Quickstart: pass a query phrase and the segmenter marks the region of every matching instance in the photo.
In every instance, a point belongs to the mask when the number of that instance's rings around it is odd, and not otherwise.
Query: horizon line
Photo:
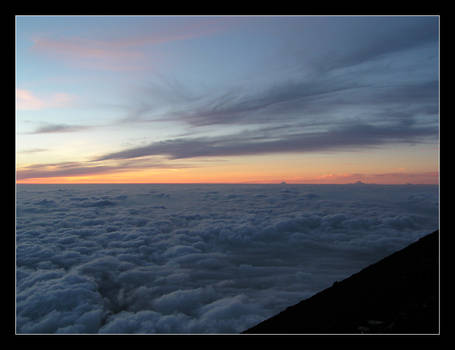
[[[126,185],[124,184],[133,185],[403,185],[439,185],[439,183],[384,183],[362,182],[333,183],[299,183],[277,182],[269,182],[265,183],[255,182],[194,182],[183,182],[175,183],[171,182],[167,183],[163,182],[92,182],[87,183],[85,182],[73,182],[51,183],[34,182],[20,183],[16,182],[16,185]]]

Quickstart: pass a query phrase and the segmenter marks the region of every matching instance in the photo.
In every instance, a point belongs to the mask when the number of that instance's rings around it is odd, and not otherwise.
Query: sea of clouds
[[[16,333],[235,333],[240,332],[331,285],[334,281],[343,279],[438,228],[438,186],[424,185],[354,185],[17,185],[16,198]]]

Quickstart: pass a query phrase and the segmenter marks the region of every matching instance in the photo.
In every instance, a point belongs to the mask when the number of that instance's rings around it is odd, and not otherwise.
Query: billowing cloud
[[[16,306],[17,333],[234,333],[242,331],[389,254],[403,247],[438,227],[438,187],[422,185],[406,186],[358,185],[91,185],[17,185],[16,251],[16,275],[17,283]]]

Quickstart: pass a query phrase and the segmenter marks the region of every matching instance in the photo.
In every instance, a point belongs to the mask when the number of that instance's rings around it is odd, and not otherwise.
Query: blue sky
[[[274,182],[282,180],[299,183],[312,182],[384,181],[394,183],[413,182],[436,183],[438,168],[439,84],[439,18],[435,16],[347,16],[176,16],[17,16],[16,21],[16,159],[18,180],[33,182]]]

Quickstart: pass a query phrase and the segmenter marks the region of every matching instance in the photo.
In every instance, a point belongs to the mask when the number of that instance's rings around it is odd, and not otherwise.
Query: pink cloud
[[[137,67],[143,61],[144,55],[139,51],[128,50],[114,43],[91,40],[86,39],[72,38],[62,40],[45,38],[35,38],[32,49],[42,54],[79,66],[100,69],[116,70],[129,69],[133,67]]]
[[[219,19],[199,21],[183,25],[174,26],[163,31],[149,34],[139,34],[134,36],[100,40],[76,37],[56,39],[41,37],[37,37],[33,39],[33,43],[32,50],[80,67],[110,70],[133,70],[146,68],[150,68],[151,58],[154,63],[160,59],[159,54],[156,50],[152,57],[147,57],[144,51],[145,47],[150,48],[159,44],[211,35],[224,29],[232,25],[231,21]]]
[[[39,97],[32,93],[31,91],[23,89],[16,89],[16,110],[38,110],[52,108],[60,108],[67,107],[73,105],[75,97],[69,94],[65,93],[56,93],[46,97]]]

